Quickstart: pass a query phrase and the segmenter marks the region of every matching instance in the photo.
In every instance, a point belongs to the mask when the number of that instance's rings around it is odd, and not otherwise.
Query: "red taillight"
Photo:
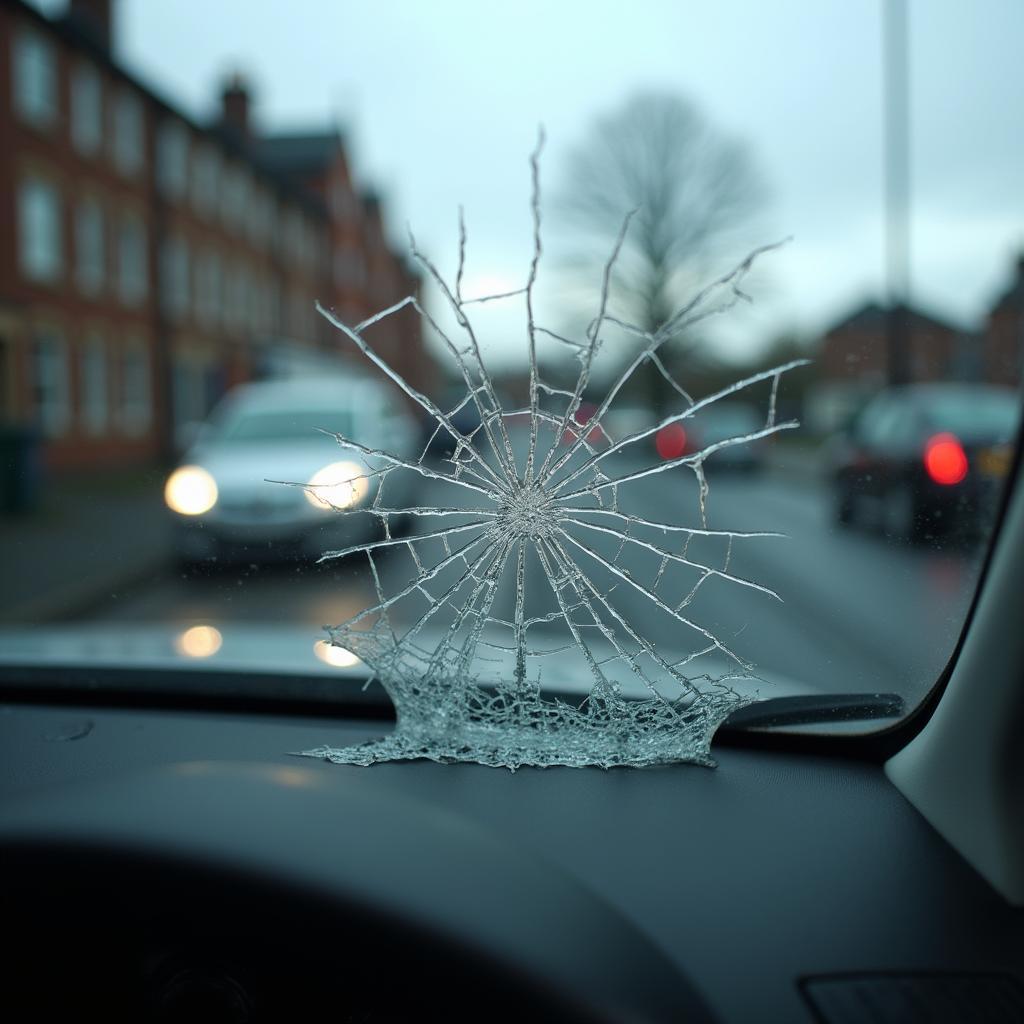
[[[579,435],[583,434],[584,430],[573,430],[575,426],[583,427],[587,424],[597,411],[597,407],[589,403],[582,403],[575,413],[571,422],[571,426],[567,427],[563,434],[562,443],[568,445],[575,441]],[[599,424],[588,432],[586,440],[593,445],[608,437],[603,427]]]
[[[968,460],[963,448],[958,439],[951,433],[943,433],[933,436],[927,443],[924,458],[925,469],[932,480],[936,483],[944,485],[954,485],[961,482],[966,477],[968,470]]]
[[[685,430],[679,422],[669,424],[658,431],[655,441],[657,453],[664,461],[679,458],[686,452],[687,436]]]

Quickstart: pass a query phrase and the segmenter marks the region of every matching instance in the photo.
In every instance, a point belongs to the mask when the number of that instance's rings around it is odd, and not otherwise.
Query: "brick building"
[[[983,362],[985,379],[993,383],[1011,386],[1019,386],[1024,378],[1024,255],[1017,260],[1014,280],[1004,293],[996,300],[988,315],[985,334],[986,340]]]
[[[851,381],[875,388],[885,385],[889,377],[887,337],[889,310],[876,303],[867,303],[841,319],[822,335],[818,357],[820,376],[835,381]],[[970,337],[953,325],[914,309],[904,310],[904,321],[908,347],[908,366],[910,379],[915,382],[937,381],[959,376],[958,367],[969,357]]]
[[[870,301],[843,317],[820,336],[815,357],[816,381],[807,408],[807,423],[814,432],[827,433],[845,423],[862,405],[866,398],[888,384],[890,371],[888,346],[889,308]],[[907,369],[912,382],[926,382],[959,379],[977,379],[981,346],[977,336],[914,308],[902,309],[907,349]]]
[[[20,0],[0,4],[0,224],[0,421],[36,427],[44,437],[46,461],[54,468],[112,465],[150,460],[170,452],[178,427],[201,418],[230,385],[262,374],[280,352],[352,354],[313,308],[317,299],[355,321],[417,290],[417,279],[387,244],[378,200],[356,193],[340,135],[335,131],[259,139],[251,126],[248,91],[238,78],[226,84],[218,124],[199,125],[122,68],[111,54],[111,0],[71,0],[66,16],[52,21]],[[402,371],[424,386],[432,371],[416,317],[401,315],[374,339]]]

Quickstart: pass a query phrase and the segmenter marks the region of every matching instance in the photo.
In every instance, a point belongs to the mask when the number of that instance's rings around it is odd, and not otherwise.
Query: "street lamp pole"
[[[905,384],[910,380],[910,340],[909,299],[910,295],[909,228],[910,187],[909,178],[909,108],[907,0],[881,0],[883,17],[884,87],[883,94],[885,133],[884,143],[886,280],[888,297],[888,309],[886,334],[888,378],[889,385]]]

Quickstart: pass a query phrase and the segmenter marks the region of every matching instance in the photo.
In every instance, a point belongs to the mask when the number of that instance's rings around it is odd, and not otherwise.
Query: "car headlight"
[[[365,468],[353,462],[343,461],[327,465],[315,473],[308,482],[305,494],[310,504],[319,509],[344,509],[358,504],[367,496],[369,484]]]
[[[177,468],[167,480],[164,491],[165,502],[170,509],[182,515],[193,516],[200,515],[210,510],[218,501],[218,490],[215,480],[209,472],[199,466],[190,465]]]
[[[209,625],[195,625],[185,630],[175,638],[174,645],[177,652],[185,657],[199,659],[210,657],[217,653],[222,646],[223,638],[219,630]]]

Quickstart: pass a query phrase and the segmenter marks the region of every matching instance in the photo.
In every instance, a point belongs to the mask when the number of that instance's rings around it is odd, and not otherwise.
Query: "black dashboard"
[[[368,768],[341,767],[289,754],[325,743],[348,744],[380,733],[382,724],[233,714],[11,704],[0,707],[0,840],[7,933],[17,939],[2,959],[7,1006],[78,1017],[102,1008],[106,1019],[275,1020],[328,1012],[332,1020],[826,1021],[1024,1021],[1024,910],[1012,908],[953,851],[888,782],[879,764],[825,755],[717,747],[718,768],[504,770],[417,762]]]

